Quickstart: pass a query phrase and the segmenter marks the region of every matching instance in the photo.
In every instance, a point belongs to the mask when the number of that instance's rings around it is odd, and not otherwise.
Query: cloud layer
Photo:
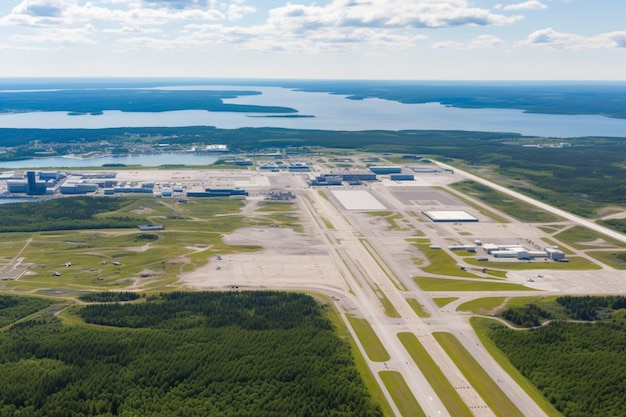
[[[269,8],[259,0],[21,0],[7,13],[0,16],[0,28],[11,28],[11,34],[0,39],[0,49],[51,49],[76,45],[100,45],[121,50],[130,50],[138,48],[178,50],[185,49],[206,50],[216,47],[231,48],[242,51],[279,51],[303,53],[340,52],[383,53],[409,52],[430,48],[439,49],[548,48],[572,51],[592,49],[625,48],[626,31],[610,31],[592,36],[577,35],[548,28],[535,29],[514,39],[505,37],[499,30],[517,25],[527,18],[526,14],[544,13],[549,8],[545,1],[532,0],[496,5],[492,7],[480,6],[481,1],[455,0],[330,0],[318,3],[289,2]],[[442,33],[454,33],[461,33],[447,39]],[[565,5],[567,0],[552,0],[551,6],[557,1]]]

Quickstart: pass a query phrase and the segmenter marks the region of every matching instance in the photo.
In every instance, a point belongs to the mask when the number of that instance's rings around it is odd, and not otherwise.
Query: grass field
[[[450,193],[456,198],[462,201],[469,206],[470,206],[479,212],[483,215],[499,223],[509,223],[509,220],[499,215],[492,211],[487,209],[481,205],[476,204],[475,202],[465,197],[465,193],[462,193],[455,191],[454,187],[448,188],[440,187],[432,187],[437,188]]]
[[[617,241],[592,230],[579,226],[574,226],[563,231],[555,235],[554,237],[567,244],[577,249],[599,249],[622,248],[624,245]]]
[[[539,209],[531,205],[477,183],[470,181],[464,181],[451,185],[454,189],[484,202],[490,206],[507,214],[523,222],[536,223],[548,223],[562,221],[562,219],[552,214]]]
[[[626,251],[587,251],[586,254],[616,269],[622,270],[626,270]]]
[[[507,297],[488,297],[474,300],[464,303],[458,306],[457,311],[466,311],[471,312],[475,314],[489,314],[493,312],[493,310],[499,307],[503,304]]]
[[[424,347],[413,333],[403,332],[398,334],[398,337],[433,389],[450,414],[455,417],[472,416],[471,411],[463,401],[458,393],[445,376],[438,365],[435,362]]]
[[[412,298],[407,298],[406,300],[409,305],[418,316],[418,317],[422,318],[426,318],[430,317],[430,315],[425,309],[416,299]]]
[[[444,307],[444,306],[457,300],[459,298],[457,297],[441,297],[439,298],[434,298],[432,299],[439,308]]]
[[[128,199],[119,210],[102,215],[138,218],[145,224],[156,224],[164,226],[163,230],[144,232],[137,229],[101,229],[23,233],[0,233],[0,263],[8,264],[19,256],[21,264],[26,273],[18,280],[6,281],[5,289],[15,292],[26,292],[48,289],[64,289],[61,297],[70,297],[81,292],[100,289],[122,289],[129,288],[148,292],[174,288],[181,273],[191,271],[206,264],[210,258],[220,254],[255,251],[260,248],[253,246],[230,246],[223,243],[222,238],[224,234],[245,226],[264,226],[287,227],[299,231],[302,227],[291,203],[263,203],[254,216],[241,216],[242,201],[237,199],[188,199],[186,203],[173,200],[134,197]]]
[[[452,334],[444,332],[433,333],[433,335],[453,361],[468,381],[494,413],[498,417],[524,417],[524,415],[513,403],[474,358]]]
[[[418,286],[424,291],[535,291],[534,289],[523,286],[523,285],[498,282],[490,282],[466,280],[445,279],[425,277],[416,277],[414,279]]]
[[[399,410],[402,417],[427,417],[423,410],[413,395],[405,380],[399,372],[391,371],[381,371],[379,374],[385,386],[390,393],[395,403]]]
[[[441,249],[431,249],[427,243],[413,243],[414,246],[418,247],[427,258],[430,264],[420,268],[425,272],[433,274],[451,276],[473,278],[479,278],[478,276],[469,272],[462,270],[457,266],[457,262],[445,251]]]
[[[363,346],[370,360],[377,362],[382,362],[390,360],[390,356],[378,337],[367,320],[355,317],[353,315],[347,314],[346,316],[349,322],[356,334],[359,340]]]

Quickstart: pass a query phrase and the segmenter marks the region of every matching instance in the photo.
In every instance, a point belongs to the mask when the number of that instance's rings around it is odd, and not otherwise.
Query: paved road
[[[368,320],[391,356],[391,360],[385,363],[385,368],[400,372],[427,415],[432,416],[446,416],[450,415],[397,337],[398,332],[410,332],[416,335],[475,416],[490,417],[496,416],[462,374],[432,336],[432,331],[445,331],[454,334],[485,369],[526,416],[545,416],[539,408],[496,363],[477,340],[465,316],[440,313],[429,296],[423,293],[414,283],[411,277],[397,264],[393,255],[388,252],[382,236],[374,229],[365,224],[362,216],[343,212],[328,200],[320,196],[317,190],[310,190],[304,197],[307,213],[314,218],[323,218],[334,227],[328,230],[324,223],[316,222],[320,234],[326,239],[330,251],[348,284],[351,292],[343,295],[353,309],[348,312],[359,315]],[[405,297],[414,298],[431,310],[432,317],[426,320],[419,318],[408,304]],[[400,318],[391,318],[386,315],[377,292],[382,292],[400,314]],[[401,291],[389,276],[390,270],[408,291]],[[382,369],[379,363],[367,361],[375,374]],[[366,240],[372,249],[367,250],[362,240]],[[372,250],[378,255],[377,260],[373,255]]]
[[[626,235],[620,233],[597,224],[594,222],[583,218],[541,202],[537,200],[499,185],[457,168],[440,162],[434,162],[443,169],[449,169],[466,178],[489,187],[498,191],[504,193],[517,199],[535,206],[545,211],[552,213],[579,225],[591,229],[626,244]]]

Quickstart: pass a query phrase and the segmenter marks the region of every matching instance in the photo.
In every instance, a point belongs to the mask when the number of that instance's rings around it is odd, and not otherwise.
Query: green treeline
[[[61,90],[16,92],[4,92],[0,106],[0,112],[27,111],[62,111],[79,114],[89,113],[98,115],[107,110],[117,110],[125,112],[157,112],[183,110],[199,110],[255,113],[297,113],[295,109],[285,107],[235,104],[222,102],[226,99],[230,99],[242,96],[260,94],[253,91],[208,91],[144,90],[119,88],[115,89]]]
[[[8,325],[18,320],[36,312],[55,303],[54,301],[36,297],[28,297],[0,294],[0,328]]]
[[[97,216],[104,213],[112,212],[122,208],[125,203],[130,201],[122,198],[99,198],[82,196],[47,200],[30,203],[18,203],[7,205],[0,205],[0,232],[24,232],[62,230],[121,228],[133,228],[145,221],[144,219],[125,216]]]
[[[542,320],[550,319],[553,317],[551,313],[534,304],[527,304],[526,306],[510,308],[501,313],[501,317],[519,326],[530,327],[539,326]]]
[[[234,292],[229,293],[179,293],[148,297],[144,302],[125,304],[100,304],[77,308],[76,314],[93,323],[102,322],[107,327],[63,324],[56,318],[21,323],[0,335],[0,416],[148,416],[273,416],[382,416],[381,410],[372,400],[355,367],[349,345],[336,336],[322,306],[306,295],[268,292]]]
[[[626,311],[626,298],[614,296],[600,297],[559,297],[557,302],[564,307],[569,316],[578,320],[599,320],[593,323],[584,323],[568,321],[555,321],[529,331],[516,331],[499,324],[493,324],[488,335],[506,355],[513,365],[536,386],[555,407],[567,417],[626,417]],[[526,310],[534,312],[534,317],[547,312],[537,307]]]
[[[601,220],[597,222],[605,226],[626,234],[626,219],[609,219],[605,220]]]
[[[564,306],[568,315],[578,320],[584,320],[591,321],[599,319],[603,315],[607,314],[611,310],[618,310],[626,308],[626,297],[622,296],[585,296],[581,297],[567,296],[557,297],[556,301],[563,306]]]
[[[81,300],[87,302],[101,303],[108,302],[120,302],[133,301],[138,299],[142,296],[134,292],[122,291],[105,291],[103,292],[98,292],[94,293],[84,294],[78,297]]]

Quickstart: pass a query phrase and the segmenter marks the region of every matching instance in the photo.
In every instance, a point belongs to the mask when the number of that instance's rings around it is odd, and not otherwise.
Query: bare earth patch
[[[582,242],[579,242],[579,244],[587,246],[613,246],[604,240],[604,239],[599,238],[591,241]]]
[[[224,255],[220,259],[214,258],[206,265],[194,271],[182,274],[180,279],[185,286],[196,289],[219,289],[237,287],[272,288],[295,288],[326,287],[331,290],[336,289],[347,290],[345,283],[333,260],[319,239],[299,234],[290,229],[266,227],[251,227],[239,229],[224,238],[224,242],[230,245],[249,245],[262,246],[262,250],[252,253],[243,253]]]
[[[134,247],[127,247],[124,249],[133,252],[141,253],[146,251],[146,250],[150,249],[151,246],[150,243],[149,243],[142,246]]]

